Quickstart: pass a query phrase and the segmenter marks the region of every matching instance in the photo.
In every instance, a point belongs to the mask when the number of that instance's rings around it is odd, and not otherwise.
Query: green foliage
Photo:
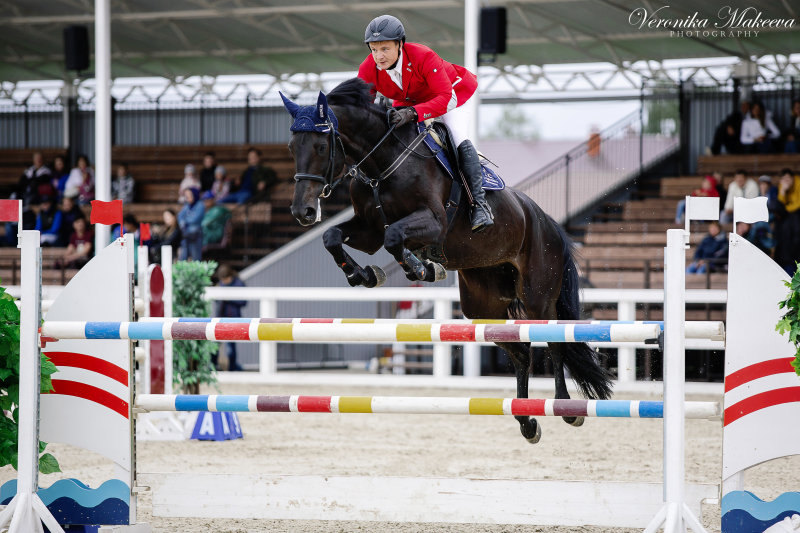
[[[217,263],[212,261],[205,262],[184,261],[175,263],[173,269],[173,315],[180,317],[210,317],[210,302],[203,298],[205,288],[211,285],[211,278],[217,267]],[[199,384],[216,384],[216,371],[211,357],[218,352],[219,344],[211,341],[181,340],[174,341],[173,356],[173,382],[181,386],[185,394],[199,394]]]
[[[11,465],[16,469],[17,465],[19,413],[18,409],[19,395],[20,349],[20,312],[11,296],[7,294],[4,288],[0,287],[0,410],[5,414],[0,416],[0,466]],[[43,394],[52,390],[51,375],[57,370],[54,364],[41,353],[41,375],[40,390]],[[60,468],[55,457],[48,453],[43,453],[47,443],[39,442],[39,470],[43,473],[59,472]]]
[[[788,333],[790,341],[795,345],[796,349],[795,360],[791,363],[798,375],[800,375],[800,266],[791,280],[784,283],[790,290],[787,298],[779,303],[779,308],[787,310],[776,326],[776,330],[783,335]]]
[[[486,138],[504,140],[510,139],[519,140],[538,140],[540,137],[539,127],[533,117],[527,115],[523,107],[516,104],[503,105],[501,115],[489,129],[486,134]]]
[[[645,111],[647,118],[644,127],[644,133],[649,134],[674,135],[678,133],[678,125],[680,122],[680,118],[678,100],[674,98],[666,99],[649,100],[645,102]]]

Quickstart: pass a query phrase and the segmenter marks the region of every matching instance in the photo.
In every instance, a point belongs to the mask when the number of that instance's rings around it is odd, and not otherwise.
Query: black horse
[[[302,226],[316,223],[320,199],[328,196],[344,173],[346,164],[358,163],[349,187],[355,214],[353,218],[324,232],[324,244],[353,286],[377,287],[386,277],[378,266],[361,268],[343,248],[344,244],[372,255],[383,246],[405,270],[408,279],[430,281],[441,279],[446,270],[458,270],[461,307],[466,317],[493,319],[580,319],[578,274],[573,256],[573,245],[563,229],[527,196],[509,188],[487,194],[496,223],[480,233],[471,233],[468,209],[462,205],[449,226],[445,207],[452,187],[458,187],[437,164],[411,124],[389,132],[385,108],[374,104],[369,87],[356,77],[339,85],[326,96],[321,92],[316,106],[301,107],[281,95],[294,120],[289,148],[296,162],[295,188],[291,211]],[[554,367],[556,399],[569,399],[564,372],[565,365],[585,396],[603,400],[611,396],[611,376],[599,365],[595,352],[585,343],[550,343],[548,349]],[[509,353],[515,368],[518,398],[527,398],[532,347],[525,343],[497,343]],[[536,443],[541,435],[540,426],[533,417],[517,416],[524,438]],[[434,246],[443,250],[439,265],[418,251]],[[567,423],[580,427],[583,417],[563,417]]]

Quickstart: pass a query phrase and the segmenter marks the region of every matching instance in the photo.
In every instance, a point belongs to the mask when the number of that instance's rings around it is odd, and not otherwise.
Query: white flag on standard
[[[769,220],[769,212],[767,206],[767,197],[760,196],[752,199],[747,199],[743,197],[738,197],[734,199],[734,229],[737,222],[755,223],[756,222]]]

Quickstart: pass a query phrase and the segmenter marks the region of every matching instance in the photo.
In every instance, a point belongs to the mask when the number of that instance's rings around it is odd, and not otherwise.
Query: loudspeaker
[[[480,9],[480,40],[479,53],[492,54],[501,54],[506,52],[507,13],[505,7],[488,7]]]
[[[86,26],[73,25],[63,29],[64,47],[66,70],[77,71],[84,71],[88,69],[89,65],[89,43],[88,30]]]

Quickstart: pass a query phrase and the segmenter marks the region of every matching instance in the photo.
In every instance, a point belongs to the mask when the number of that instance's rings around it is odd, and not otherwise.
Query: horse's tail
[[[610,397],[612,390],[612,384],[611,375],[599,364],[597,353],[587,343],[564,343],[564,362],[572,377],[585,397],[595,399],[606,399]],[[579,320],[581,316],[581,307],[579,299],[579,278],[574,256],[574,244],[560,225],[553,221],[562,239],[564,263],[561,290],[556,304],[557,318],[563,320]]]

